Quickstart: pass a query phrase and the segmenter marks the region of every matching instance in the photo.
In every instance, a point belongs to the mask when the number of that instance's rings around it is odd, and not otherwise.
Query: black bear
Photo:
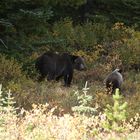
[[[47,75],[47,80],[58,80],[63,76],[64,76],[64,80],[65,86],[70,86],[72,80],[73,74],[73,70],[76,69],[82,71],[80,70],[85,70],[86,68],[84,61],[84,59],[82,57],[68,54],[68,53],[59,54],[51,52],[46,52],[41,56],[38,58],[37,58],[35,66],[37,70],[38,70],[40,74],[40,78],[38,79],[43,80]]]
[[[112,73],[107,76],[104,82],[105,82],[106,86],[108,92],[114,93],[116,88],[121,89],[121,85],[123,81],[123,78],[121,72],[123,71],[120,69],[115,69]]]

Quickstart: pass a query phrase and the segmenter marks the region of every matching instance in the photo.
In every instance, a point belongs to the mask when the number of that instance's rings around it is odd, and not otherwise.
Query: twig
[[[0,39],[1,43],[3,44],[6,49],[8,49],[8,48],[2,39]]]

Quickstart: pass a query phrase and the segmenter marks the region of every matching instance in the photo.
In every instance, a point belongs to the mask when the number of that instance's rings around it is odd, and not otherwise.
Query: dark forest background
[[[130,27],[135,30],[139,31],[140,27],[140,4],[139,0],[76,0],[21,0],[1,0],[0,5],[0,51],[10,56],[20,60],[25,55],[30,56],[32,52],[39,51],[37,50],[44,47],[49,49],[61,51],[71,51],[77,49],[88,50],[92,45],[102,44],[106,42],[109,44],[115,39],[117,35],[112,35],[109,31],[115,23],[119,22],[121,24],[123,23],[126,27]],[[91,29],[92,32],[88,31]]]

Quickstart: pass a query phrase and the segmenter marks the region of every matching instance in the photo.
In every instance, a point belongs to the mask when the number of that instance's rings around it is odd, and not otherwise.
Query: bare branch
[[[3,44],[6,49],[8,49],[7,45],[6,45],[2,39],[0,39],[1,43]]]

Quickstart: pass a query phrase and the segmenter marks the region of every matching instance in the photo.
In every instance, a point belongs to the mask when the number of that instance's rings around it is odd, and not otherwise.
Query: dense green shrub
[[[135,66],[133,65],[138,65],[139,67],[140,63],[140,32],[135,32],[137,31],[133,32],[132,37],[130,39],[126,40],[124,44],[120,49],[119,51],[120,55],[121,58],[124,65],[129,68]]]
[[[0,53],[0,79],[1,83],[8,83],[8,81],[20,81],[20,79],[24,78],[25,75],[24,74],[22,71],[22,67],[16,60],[11,58],[12,59],[7,59],[5,55],[1,55]]]
[[[72,20],[65,18],[67,19],[58,22],[54,24],[53,31],[53,35],[56,40],[62,40],[61,45],[63,45],[65,48],[68,44],[68,46],[73,48],[74,49],[82,49],[86,51],[92,51],[96,49],[95,46],[96,45],[100,43],[100,44],[106,40],[108,40],[108,39],[110,32],[108,27],[104,24],[96,23],[92,23],[88,22],[82,25],[79,24],[75,26],[73,26],[73,24]]]

